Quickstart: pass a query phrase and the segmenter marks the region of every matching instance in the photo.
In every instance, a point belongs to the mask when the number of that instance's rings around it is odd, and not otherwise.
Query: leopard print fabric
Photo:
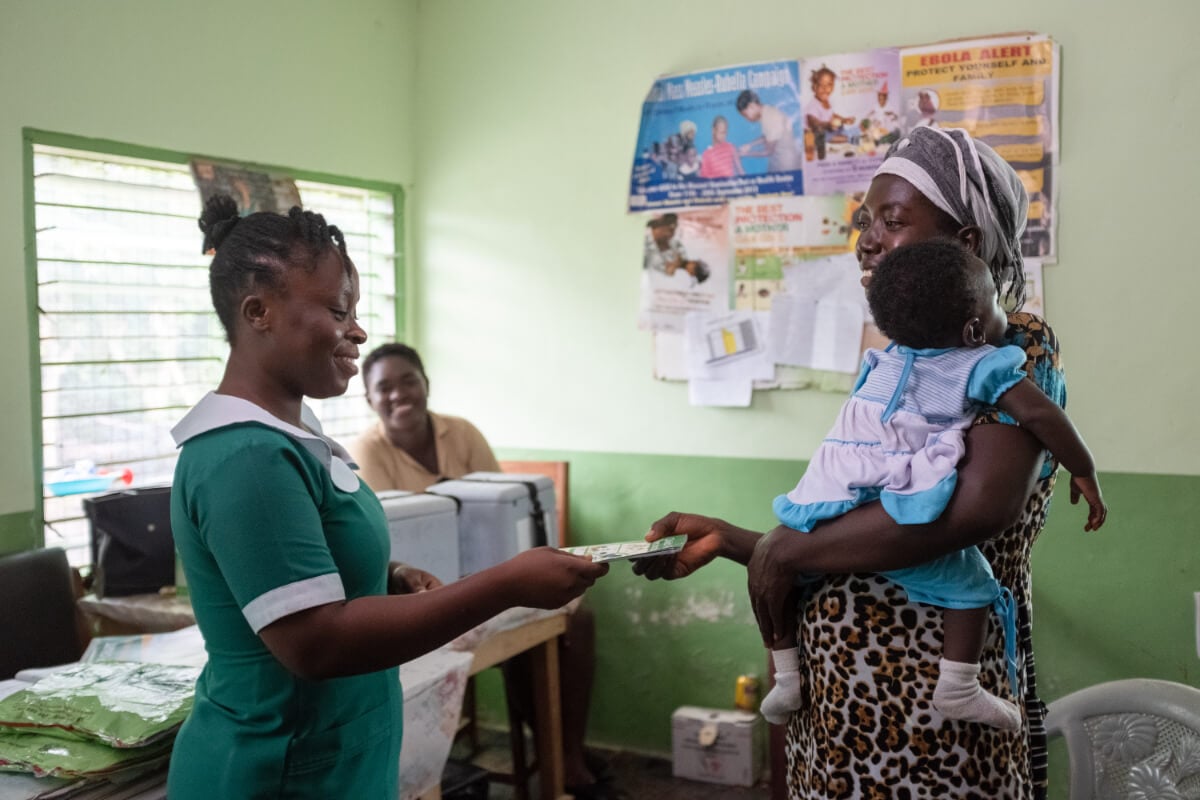
[[[867,798],[873,800],[947,799],[1032,800],[1045,795],[1044,707],[1036,696],[1030,635],[1030,554],[1045,520],[1058,466],[1047,457],[1039,480],[1016,524],[980,546],[1001,584],[1011,589],[1018,608],[1019,697],[1013,696],[1003,657],[1003,632],[994,614],[983,652],[981,682],[986,689],[1017,704],[1023,711],[1022,730],[1012,733],[981,725],[944,720],[931,703],[942,646],[942,608],[909,603],[902,588],[876,575],[828,576],[804,602],[798,628],[803,705],[787,723],[788,796],[793,800],[829,800],[833,798]],[[1029,314],[1012,314],[1006,341],[1027,351],[1026,371],[1054,401],[1065,406],[1065,389],[1055,335],[1041,319]],[[975,424],[1013,423],[992,408],[979,417]]]

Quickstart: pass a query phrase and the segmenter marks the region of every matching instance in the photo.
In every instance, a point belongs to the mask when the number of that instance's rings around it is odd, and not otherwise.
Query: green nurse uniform
[[[170,765],[168,788],[170,800],[232,800],[236,798],[341,798],[395,800],[398,794],[399,747],[402,729],[402,696],[397,669],[319,681],[298,678],[277,661],[257,635],[264,626],[292,613],[331,602],[385,593],[389,543],[386,520],[376,496],[351,471],[347,452],[322,434],[316,418],[305,407],[302,429],[286,423],[246,400],[210,393],[171,432],[181,449],[172,491],[172,529],[185,571],[195,615],[208,653],[208,662],[198,680],[194,708],[178,735]]]

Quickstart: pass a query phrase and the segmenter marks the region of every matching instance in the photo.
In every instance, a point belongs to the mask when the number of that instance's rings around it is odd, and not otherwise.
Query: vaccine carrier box
[[[712,709],[683,705],[672,714],[673,776],[701,781],[740,786],[753,786],[758,780],[762,771],[765,749],[765,737],[763,719],[757,714],[745,711]]]
[[[526,491],[531,494],[531,501],[535,499],[542,512],[542,519],[546,534],[546,542],[535,542],[535,545],[545,544],[555,547],[562,547],[561,533],[558,529],[557,500],[556,487],[551,477],[544,475],[520,473],[488,472],[481,471],[470,473],[461,479],[468,481],[487,481],[501,483],[515,483],[525,487]]]
[[[498,564],[529,548],[542,544],[558,545],[552,482],[548,493],[538,491],[531,493],[524,480],[525,476],[515,476],[515,480],[476,479],[468,476],[462,479],[440,482],[428,488],[427,492],[454,498],[459,502],[459,561],[460,575],[467,575]],[[533,497],[537,497],[540,513],[535,516]],[[547,494],[548,509],[542,502],[543,494]],[[548,528],[545,521],[548,513],[551,521]]]
[[[390,559],[403,562],[431,573],[443,583],[449,583],[460,577],[459,531],[457,505],[452,498],[433,494],[398,491],[386,491],[377,493],[387,519],[391,549]]]

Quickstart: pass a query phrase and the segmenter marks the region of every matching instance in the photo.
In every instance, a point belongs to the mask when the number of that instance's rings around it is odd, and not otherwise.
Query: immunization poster
[[[1058,60],[1057,44],[1044,35],[1018,35],[914,47],[901,50],[902,98],[907,130],[919,126],[963,128],[991,146],[1017,170],[1030,197],[1029,219],[1022,242],[1023,254],[1052,264],[1056,256],[1054,229],[1057,154]]]
[[[627,208],[646,219],[639,327],[654,330],[654,375],[663,380],[688,380],[691,403],[746,406],[754,389],[815,387],[827,391],[847,391],[863,347],[884,345],[869,318],[854,258],[853,215],[888,149],[916,127],[961,128],[992,147],[1013,166],[1030,196],[1028,223],[1022,239],[1030,296],[1026,310],[1043,309],[1042,264],[1054,264],[1057,191],[1059,74],[1059,46],[1045,34],[1020,33],[728,67],[656,79],[642,105]]]
[[[215,194],[222,193],[230,195],[235,201],[242,215],[263,211],[287,214],[291,207],[302,205],[298,189],[290,176],[259,171],[239,166],[222,164],[203,159],[193,158],[190,163],[194,180],[205,202]]]
[[[768,311],[774,297],[783,291],[785,268],[809,258],[848,252],[851,229],[850,219],[855,205],[843,195],[741,199],[730,204],[731,230],[734,264],[734,309]]]
[[[890,145],[899,139],[902,134],[899,48],[803,59],[801,63],[802,81],[801,98],[805,163],[804,167],[805,195],[865,192],[875,171]]]
[[[685,314],[692,311],[727,312],[730,307],[730,257],[728,231],[729,219],[727,206],[714,206],[675,212],[665,212],[649,216],[645,225],[642,273],[642,303],[639,315],[639,328],[664,331],[683,331]]]
[[[662,78],[656,81],[644,101],[631,179],[629,210],[634,211],[720,204],[731,198],[760,195],[798,195],[803,193],[799,76],[799,62],[782,60]]]

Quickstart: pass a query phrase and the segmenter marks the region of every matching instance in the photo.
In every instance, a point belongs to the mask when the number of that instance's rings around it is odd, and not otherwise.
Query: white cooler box
[[[546,476],[482,472],[474,472],[461,479],[441,482],[429,487],[428,492],[455,498],[459,501],[459,555],[460,575],[467,575],[498,564],[529,548],[542,544],[559,547],[559,541],[553,480]],[[539,512],[535,513],[535,498]]]
[[[459,530],[457,505],[452,498],[437,495],[399,491],[386,491],[377,493],[387,518],[391,548],[390,560],[401,561],[431,573],[444,583],[450,583],[460,577]]]
[[[691,706],[681,706],[672,714],[673,776],[696,780],[740,786],[752,786],[757,782],[762,770],[765,749],[763,721],[759,714],[743,711],[710,709]]]

